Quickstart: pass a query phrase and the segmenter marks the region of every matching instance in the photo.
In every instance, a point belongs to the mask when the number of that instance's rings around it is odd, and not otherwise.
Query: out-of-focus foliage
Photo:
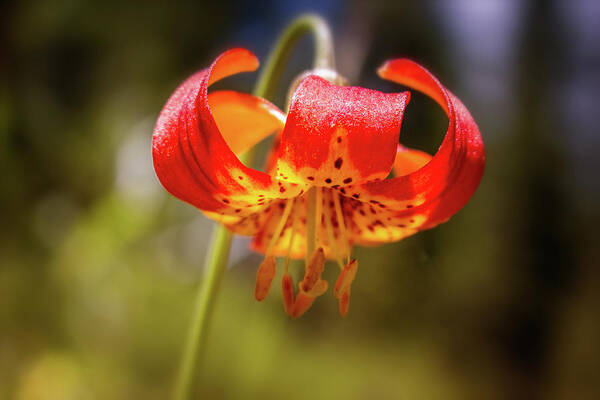
[[[304,318],[293,321],[284,316],[277,286],[263,305],[253,301],[253,279],[260,257],[249,252],[243,239],[236,241],[221,293],[199,387],[201,398],[220,399],[393,398],[420,399],[600,399],[600,294],[597,234],[600,210],[597,95],[600,91],[598,1],[429,1],[413,2],[271,1],[164,2],[62,1],[22,1],[3,5],[0,105],[0,386],[0,399],[165,399],[171,391],[212,225],[199,212],[167,195],[155,180],[150,159],[150,135],[159,110],[177,84],[224,49],[242,44],[263,58],[284,25],[301,11],[319,11],[334,24],[339,69],[355,84],[390,91],[400,89],[377,79],[374,71],[385,59],[406,54],[429,67],[465,102],[478,122],[486,143],[488,165],[480,188],[465,209],[446,224],[396,244],[355,251],[360,263],[348,318],[338,317],[334,298],[325,295]],[[416,93],[405,115],[403,142],[433,152],[439,144],[447,124],[440,109]],[[308,40],[295,52],[284,82],[310,64],[311,46]],[[250,90],[255,74],[225,82],[231,88]],[[285,83],[273,101],[284,106]],[[335,268],[328,268],[325,276],[333,282]]]

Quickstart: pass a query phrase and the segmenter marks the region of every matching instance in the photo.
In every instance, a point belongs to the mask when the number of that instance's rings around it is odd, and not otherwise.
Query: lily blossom
[[[478,128],[465,106],[428,71],[413,61],[398,58],[387,62],[377,71],[381,77],[418,90],[435,100],[447,113],[449,124],[443,142],[434,156],[398,144],[403,113],[410,97],[408,92],[390,94],[364,88],[338,86],[313,74],[301,81],[293,95],[287,116],[267,100],[247,94],[230,91],[207,92],[210,85],[228,76],[258,68],[258,59],[246,49],[233,49],[222,54],[207,68],[191,76],[173,93],[160,114],[153,134],[153,157],[156,174],[167,191],[197,208],[235,233],[254,236],[251,248],[266,255],[258,270],[255,297],[260,301],[266,297],[276,272],[276,257],[286,257],[282,283],[284,306],[289,316],[298,317],[308,309],[316,297],[327,291],[328,283],[320,277],[327,259],[335,260],[340,265],[340,274],[333,290],[342,316],[348,312],[351,287],[359,264],[350,258],[353,245],[375,245],[399,240],[446,221],[464,206],[479,185],[485,162],[484,147]],[[264,172],[245,166],[237,157],[274,132],[274,144]],[[287,267],[291,258],[306,258],[305,274],[296,291]],[[394,169],[395,177],[387,178]]]

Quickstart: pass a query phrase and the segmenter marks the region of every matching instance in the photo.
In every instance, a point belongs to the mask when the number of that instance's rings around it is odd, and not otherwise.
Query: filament
[[[269,256],[272,250],[280,236],[291,212],[294,204],[295,199],[293,198],[287,201],[282,215],[276,227],[272,238],[268,246],[265,256]]]
[[[337,219],[339,224],[339,228],[342,236],[343,243],[348,247],[346,252],[347,258],[346,262],[349,263],[350,261],[350,245],[348,239],[347,231],[345,225],[344,219],[341,207],[338,193],[332,190],[332,196],[334,201],[334,205]]]
[[[324,215],[326,231],[330,247],[334,252],[336,260],[340,267],[340,268],[344,268],[345,264],[343,262],[338,248],[337,243],[334,237],[332,225],[331,221],[330,208],[328,207],[324,207]]]

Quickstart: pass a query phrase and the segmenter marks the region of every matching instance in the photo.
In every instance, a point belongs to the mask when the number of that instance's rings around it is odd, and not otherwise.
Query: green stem
[[[232,238],[232,234],[221,225],[217,225],[213,233],[213,237],[205,263],[205,275],[198,292],[194,314],[188,334],[178,375],[174,395],[174,400],[185,400],[190,398],[193,386],[193,378],[197,375],[199,362],[205,350],[212,314],[227,263]],[[333,45],[330,31],[328,26],[322,18],[312,15],[306,15],[297,18],[290,24],[280,37],[271,53],[259,78],[253,93],[257,96],[267,98],[271,97],[291,52],[298,40],[307,33],[312,33],[315,41],[315,50],[314,67],[334,68]],[[247,165],[251,165],[254,160],[255,152],[251,149],[239,159]]]
[[[190,398],[192,386],[192,377],[196,375],[198,361],[205,349],[211,316],[225,269],[227,264],[232,235],[223,225],[216,225],[205,263],[205,276],[197,296],[194,315],[187,338],[177,382],[174,399],[184,399]]]
[[[298,17],[290,23],[277,42],[271,52],[269,58],[266,63],[262,74],[259,78],[254,91],[255,96],[267,98],[272,98],[273,91],[285,67],[285,62],[289,59],[289,55],[300,38],[309,32],[313,35],[315,42],[315,55],[313,63],[314,68],[335,68],[333,42],[330,30],[326,22],[321,17],[314,15],[309,14]]]

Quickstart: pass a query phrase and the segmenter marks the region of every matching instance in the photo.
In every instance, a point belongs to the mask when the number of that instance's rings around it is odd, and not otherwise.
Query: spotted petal
[[[277,166],[277,173],[279,178],[287,181],[309,183],[318,186],[333,187],[385,178],[391,170],[395,156],[403,113],[409,98],[409,93],[388,94],[363,88],[336,86],[321,78],[313,75],[303,80],[296,90],[291,103],[286,124],[281,136]]]
[[[447,113],[449,120],[448,130],[441,146],[432,159],[415,170],[415,165],[409,166],[406,174],[400,174],[396,178],[345,188],[346,194],[356,194],[362,203],[347,201],[347,212],[352,212],[354,223],[351,236],[356,244],[373,244],[398,240],[424,229],[428,229],[446,221],[466,204],[478,186],[484,169],[485,157],[482,139],[476,124],[465,106],[451,93],[427,70],[414,62],[404,59],[398,59],[387,62],[378,71],[382,77],[416,89],[433,98]],[[396,163],[396,170],[404,158],[413,158],[417,153],[399,154]],[[421,154],[422,158],[418,163],[423,164],[427,155]]]
[[[209,85],[232,74],[254,70],[258,67],[258,61],[252,53],[243,49],[234,49],[220,55],[210,67],[191,76],[176,90],[162,110],[155,128],[153,138],[153,158],[156,174],[165,188],[173,195],[205,211],[213,218],[224,214],[228,219],[222,222],[231,222],[264,208],[274,199],[296,196],[302,190],[299,186],[278,181],[267,174],[247,167],[242,164],[234,152],[240,153],[269,134],[282,128],[285,117],[275,106],[265,100],[248,95],[227,91],[208,94]]]

